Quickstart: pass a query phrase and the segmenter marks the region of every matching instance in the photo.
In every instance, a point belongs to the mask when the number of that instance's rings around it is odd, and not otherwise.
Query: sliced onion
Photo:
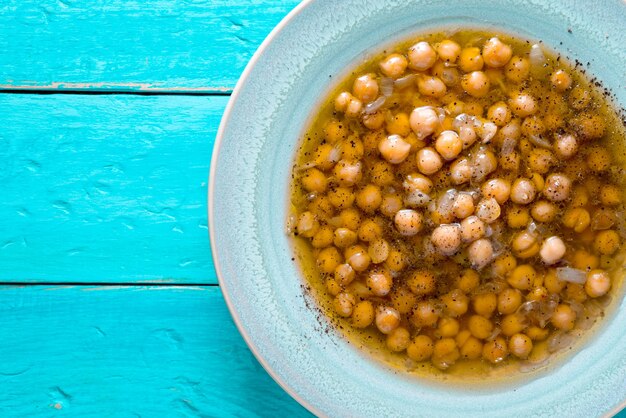
[[[410,207],[423,207],[428,205],[431,201],[431,197],[427,194],[420,190],[415,190],[408,193],[404,200],[405,204]]]
[[[317,194],[316,192],[312,192],[308,194],[307,193],[306,198],[309,202],[310,201],[314,200],[317,196]]]
[[[550,359],[549,355],[544,358],[544,359],[537,361],[533,362],[531,361],[527,361],[520,363],[519,371],[522,373],[527,373],[532,372],[536,370],[549,364]]]
[[[483,143],[489,143],[494,136],[496,135],[498,127],[492,122],[485,122],[476,130]]]
[[[582,270],[569,267],[559,267],[556,269],[557,279],[573,283],[582,284],[586,282],[587,273]]]
[[[393,93],[394,84],[394,80],[390,78],[384,76],[381,80],[380,85],[380,89],[381,93],[383,96],[388,97],[392,95]]]
[[[538,311],[540,308],[539,302],[534,300],[524,302],[517,310],[517,313],[526,316],[531,313],[534,312]]]
[[[316,165],[318,164],[314,161],[309,161],[309,162],[302,164],[297,167],[296,166],[296,171],[301,171],[318,166]]]
[[[552,353],[568,347],[574,341],[574,337],[571,333],[556,332],[549,338],[547,343],[548,345],[548,352]]]
[[[538,44],[532,45],[529,54],[529,58],[531,70],[532,75],[538,77],[545,76],[549,70],[546,57],[540,45]]]
[[[504,156],[511,154],[514,150],[517,144],[517,142],[515,139],[506,137],[503,141],[502,147],[501,150],[501,154]]]
[[[371,102],[365,106],[364,111],[365,114],[372,114],[376,112],[385,104],[387,97],[383,96],[379,96],[377,99],[372,102]]]
[[[409,75],[402,77],[394,81],[394,86],[399,89],[403,89],[408,87],[414,84],[417,77],[417,75],[415,74],[409,74]]]
[[[330,152],[329,155],[329,161],[335,163],[339,161],[341,157],[341,144],[337,143]]]
[[[450,189],[443,194],[438,201],[437,211],[441,214],[445,215],[450,213],[453,209],[454,202],[458,193],[456,189]]]
[[[453,129],[454,127],[457,131],[463,126],[468,126],[475,127],[475,125],[477,121],[475,117],[464,113],[460,113],[462,114],[457,115],[453,121]]]
[[[495,166],[487,156],[486,149],[482,148],[477,151],[471,156],[470,163],[472,171],[472,182],[476,183],[481,182],[491,173],[495,170],[497,166],[497,162],[496,161]]]
[[[545,148],[548,149],[553,149],[552,145],[549,140],[548,140],[540,135],[530,135],[528,138],[531,143],[539,147]]]
[[[492,332],[487,338],[487,339],[485,340],[490,341],[494,339],[501,333],[501,329],[499,327],[495,327]]]

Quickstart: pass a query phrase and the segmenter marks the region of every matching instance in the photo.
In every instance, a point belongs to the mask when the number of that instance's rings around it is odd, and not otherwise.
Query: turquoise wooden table
[[[0,381],[0,416],[5,417],[187,417],[310,416],[277,385],[256,361],[235,328],[218,287],[208,241],[206,197],[210,157],[218,125],[232,89],[249,58],[270,30],[298,3],[294,0],[148,0],[133,2],[122,0],[44,0],[37,2],[6,0],[0,6],[0,197]]]

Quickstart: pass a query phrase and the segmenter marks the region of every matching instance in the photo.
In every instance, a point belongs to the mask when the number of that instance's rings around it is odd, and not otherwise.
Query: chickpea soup
[[[603,315],[611,299],[621,294],[624,259],[624,193],[626,154],[623,125],[598,81],[587,79],[582,66],[570,63],[541,44],[503,34],[465,29],[454,33],[427,34],[387,50],[360,65],[343,81],[318,110],[296,156],[293,175],[289,229],[294,238],[294,250],[322,311],[357,345],[387,363],[408,371],[441,378],[510,375],[542,368],[560,352],[569,351]]]

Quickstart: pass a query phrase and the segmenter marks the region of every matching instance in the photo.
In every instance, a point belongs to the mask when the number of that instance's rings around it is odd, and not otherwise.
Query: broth
[[[294,164],[289,227],[294,237],[294,249],[308,285],[323,312],[351,342],[382,362],[410,373],[449,381],[511,376],[545,367],[556,355],[576,347],[602,317],[611,299],[621,294],[626,232],[623,210],[626,154],[623,124],[597,81],[587,79],[580,63],[570,63],[541,44],[507,35],[477,30],[464,30],[450,34],[434,33],[404,42],[362,63],[326,97],[301,142]]]

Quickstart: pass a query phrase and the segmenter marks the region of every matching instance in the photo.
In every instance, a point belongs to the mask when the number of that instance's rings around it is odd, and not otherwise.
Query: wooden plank
[[[3,203],[0,207],[0,282],[60,282],[78,280],[86,282],[131,282],[164,281],[178,283],[217,283],[210,251],[207,224],[207,180],[214,137],[228,97],[109,95],[26,95],[0,94],[0,191]]]
[[[0,89],[61,89],[84,90],[230,92],[254,51],[275,25],[297,4],[298,0],[152,0],[133,2],[122,0],[100,0],[85,2],[46,0],[35,2],[8,0],[0,4]]]
[[[307,412],[277,385],[255,360],[233,324],[218,287],[88,287],[2,286],[0,290],[0,360],[0,400],[3,416],[154,417],[308,416]]]

